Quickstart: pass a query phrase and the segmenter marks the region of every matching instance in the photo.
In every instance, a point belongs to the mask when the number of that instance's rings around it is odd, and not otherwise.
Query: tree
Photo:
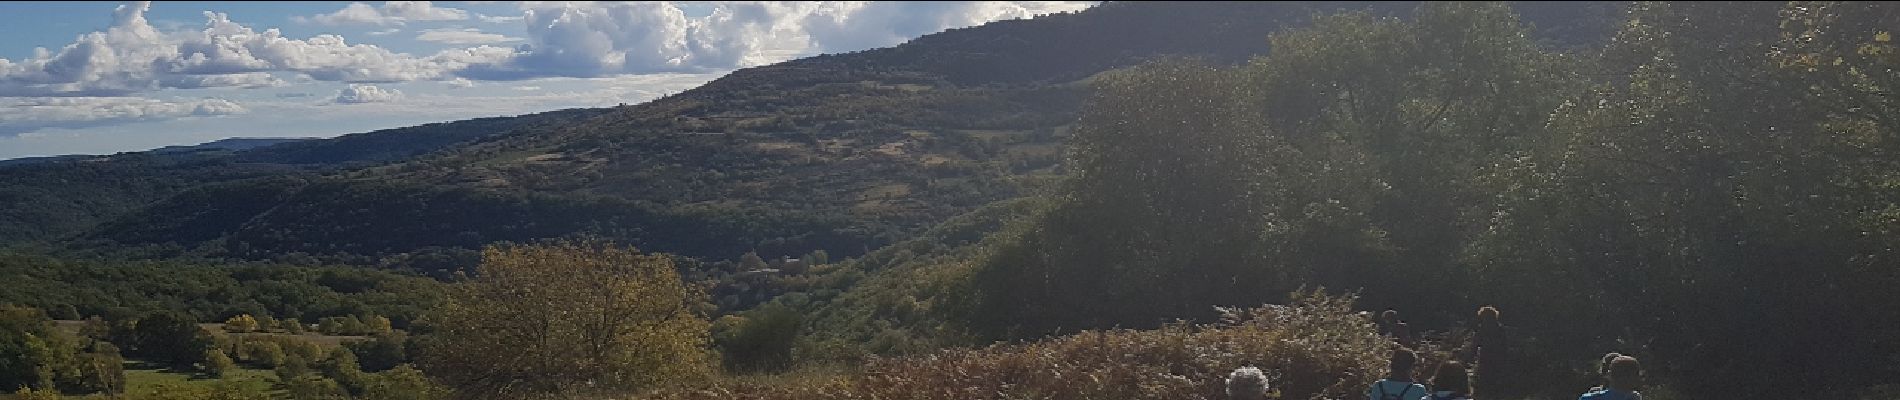
[[[274,340],[253,340],[240,343],[240,358],[253,365],[265,368],[276,368],[285,362],[286,354],[282,347]]]
[[[369,326],[362,321],[363,320],[354,315],[350,315],[342,318],[342,324],[338,334],[351,335],[363,335],[369,332]]]
[[[79,375],[77,379],[62,387],[64,391],[74,393],[103,393],[107,395],[115,395],[125,392],[126,380],[123,369],[124,360],[117,347],[108,342],[96,341],[85,353],[80,355],[78,362]]]
[[[173,311],[159,311],[148,314],[137,321],[134,330],[136,344],[132,354],[179,368],[188,368],[202,360],[206,350],[213,345],[212,338],[187,315]]]
[[[202,357],[203,370],[207,376],[214,378],[224,378],[228,373],[236,368],[234,361],[224,353],[222,349],[214,348],[205,351]]]
[[[42,390],[52,390],[59,356],[52,340],[55,333],[51,326],[51,320],[45,316],[44,312],[36,308],[10,306],[0,306],[0,388],[36,388]]]
[[[102,318],[98,316],[92,316],[85,319],[79,332],[80,336],[89,340],[100,341],[108,341],[110,337],[111,325]]]
[[[536,394],[617,393],[705,376],[711,370],[706,321],[691,308],[704,301],[704,294],[682,283],[669,256],[641,254],[634,250],[591,241],[565,241],[534,245],[495,245],[485,249],[479,277],[452,292],[451,298],[428,319],[436,325],[422,351],[423,371],[468,398],[514,398]]]
[[[51,308],[48,315],[52,318],[62,320],[77,320],[82,318],[76,308],[70,304],[61,304]]]
[[[260,322],[248,314],[241,314],[232,317],[226,320],[223,327],[227,332],[242,333],[246,333],[258,330]]]
[[[390,333],[393,329],[392,324],[390,319],[379,315],[370,317],[365,323],[365,333],[373,335]]]
[[[351,399],[349,395],[335,380],[312,374],[299,374],[283,380],[285,389],[289,398],[293,400],[344,400]]]
[[[301,335],[305,333],[306,329],[305,325],[296,318],[286,318],[278,321],[281,329],[285,330],[288,333],[295,335]]]
[[[41,391],[80,393],[102,392],[112,394],[122,391],[124,380],[120,358],[115,347],[105,342],[95,342],[82,346],[81,339],[53,327],[50,319],[39,309],[0,305],[0,387],[30,389]]]
[[[370,340],[346,342],[344,346],[352,351],[356,356],[363,370],[369,372],[378,372],[387,370],[410,361],[407,349],[409,340],[406,334],[399,332],[388,332],[375,335]]]
[[[820,250],[815,250],[805,256],[804,260],[808,265],[813,266],[826,265],[830,264],[829,254],[825,250],[819,249]]]
[[[340,317],[319,318],[317,331],[322,334],[327,335],[345,335],[344,330],[344,320]]]
[[[360,395],[364,388],[366,376],[360,368],[355,355],[349,349],[340,347],[331,350],[323,361],[318,363],[318,371],[325,377],[335,381],[351,395]]]
[[[754,271],[768,268],[770,266],[755,252],[748,252],[742,255],[740,262],[740,271]]]
[[[1619,321],[1615,342],[1640,344],[1655,357],[1647,372],[1678,378],[1678,390],[1715,396],[1850,396],[1812,393],[1809,388],[1854,388],[1883,383],[1876,359],[1900,353],[1884,326],[1900,324],[1890,292],[1900,281],[1885,260],[1896,257],[1892,206],[1900,196],[1892,187],[1900,146],[1900,105],[1891,100],[1892,82],[1900,81],[1900,58],[1895,57],[1890,21],[1900,17],[1900,7],[1878,2],[1700,3],[1641,2],[1631,6],[1630,18],[1604,53],[1602,72],[1617,77],[1554,112],[1550,121],[1562,140],[1544,150],[1504,163],[1512,167],[1494,177],[1503,209],[1469,249],[1481,283],[1540,318],[1528,324],[1552,327],[1537,333],[1538,340],[1553,343],[1609,342],[1597,321]],[[1787,365],[1832,365],[1826,371],[1776,368]],[[1757,383],[1759,390],[1730,387],[1737,378]],[[1787,343],[1831,343],[1790,351]]]
[[[369,379],[360,398],[364,400],[439,400],[448,398],[449,392],[445,387],[431,383],[422,372],[407,364],[402,364],[390,370],[375,374]]]
[[[268,314],[256,314],[254,317],[254,331],[259,332],[268,332],[279,326],[278,321]]]
[[[769,303],[746,313],[744,317],[722,320],[724,326],[715,339],[715,343],[721,351],[727,370],[735,372],[766,372],[783,370],[792,364],[792,351],[804,318],[796,309],[775,303]]]

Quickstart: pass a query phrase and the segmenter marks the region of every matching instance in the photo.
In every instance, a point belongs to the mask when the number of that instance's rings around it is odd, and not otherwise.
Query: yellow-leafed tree
[[[229,332],[241,333],[252,332],[258,330],[259,324],[255,318],[248,314],[242,314],[231,317],[225,321],[223,329]]]
[[[538,395],[579,395],[625,393],[667,382],[692,381],[712,372],[707,320],[690,307],[703,299],[704,294],[682,283],[669,256],[645,254],[599,242],[558,242],[538,245],[503,245],[487,247],[476,279],[452,289],[450,299],[428,318],[436,333],[429,336],[422,355],[423,370],[464,398],[515,398]]]
[[[373,316],[365,321],[370,334],[382,334],[389,333],[393,330],[391,321],[389,318],[382,316]]]

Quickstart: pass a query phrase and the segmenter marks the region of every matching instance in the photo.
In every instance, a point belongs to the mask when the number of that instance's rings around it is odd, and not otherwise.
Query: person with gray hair
[[[1226,380],[1226,392],[1230,400],[1261,400],[1266,398],[1268,391],[1267,378],[1261,370],[1252,366],[1243,366],[1233,371]]]

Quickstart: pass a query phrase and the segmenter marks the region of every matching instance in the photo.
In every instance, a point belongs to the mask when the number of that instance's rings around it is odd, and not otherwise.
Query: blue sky
[[[1034,2],[22,2],[0,2],[0,159],[63,154],[105,154],[236,137],[323,137],[432,122],[639,102],[691,88],[735,69],[812,55],[890,46],[920,35],[997,20],[1084,9],[1094,2]]]

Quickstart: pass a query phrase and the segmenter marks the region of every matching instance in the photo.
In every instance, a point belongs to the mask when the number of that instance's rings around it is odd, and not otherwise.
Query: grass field
[[[273,371],[258,369],[240,369],[230,372],[224,379],[215,379],[202,376],[193,372],[171,372],[136,361],[129,361],[125,363],[126,395],[136,398],[152,395],[157,392],[164,391],[177,392],[166,388],[194,387],[207,389],[222,384],[234,384],[269,393],[274,397],[280,397],[284,394],[282,390],[273,390],[272,387],[277,378]],[[65,396],[64,399],[103,399],[114,398],[97,394],[84,396]],[[12,392],[0,393],[0,400],[12,400],[16,398]]]
[[[271,390],[277,378],[272,370],[242,368],[232,371],[223,379],[208,378],[193,371],[176,372],[135,360],[127,360],[125,364],[126,394],[133,396],[149,395],[165,388],[188,387],[208,388],[223,384],[233,384],[270,393],[274,396],[281,395],[282,390]],[[344,342],[368,339],[363,336],[337,336],[314,334],[294,335],[282,332],[229,333],[223,331],[222,324],[207,323],[199,325],[205,330],[219,336],[289,336],[315,343],[326,350],[340,346]],[[55,322],[58,328],[77,335],[84,321],[60,320]],[[11,400],[15,398],[11,392],[0,392],[0,400]],[[66,397],[77,399],[108,398],[100,395]]]
[[[210,386],[219,383],[219,379],[208,378],[191,372],[170,372],[159,369],[147,367],[138,362],[128,361],[125,372],[127,393],[132,394],[149,393],[168,386]],[[257,369],[238,369],[229,373],[223,380],[234,382],[260,390],[268,391],[277,378],[273,371]]]

